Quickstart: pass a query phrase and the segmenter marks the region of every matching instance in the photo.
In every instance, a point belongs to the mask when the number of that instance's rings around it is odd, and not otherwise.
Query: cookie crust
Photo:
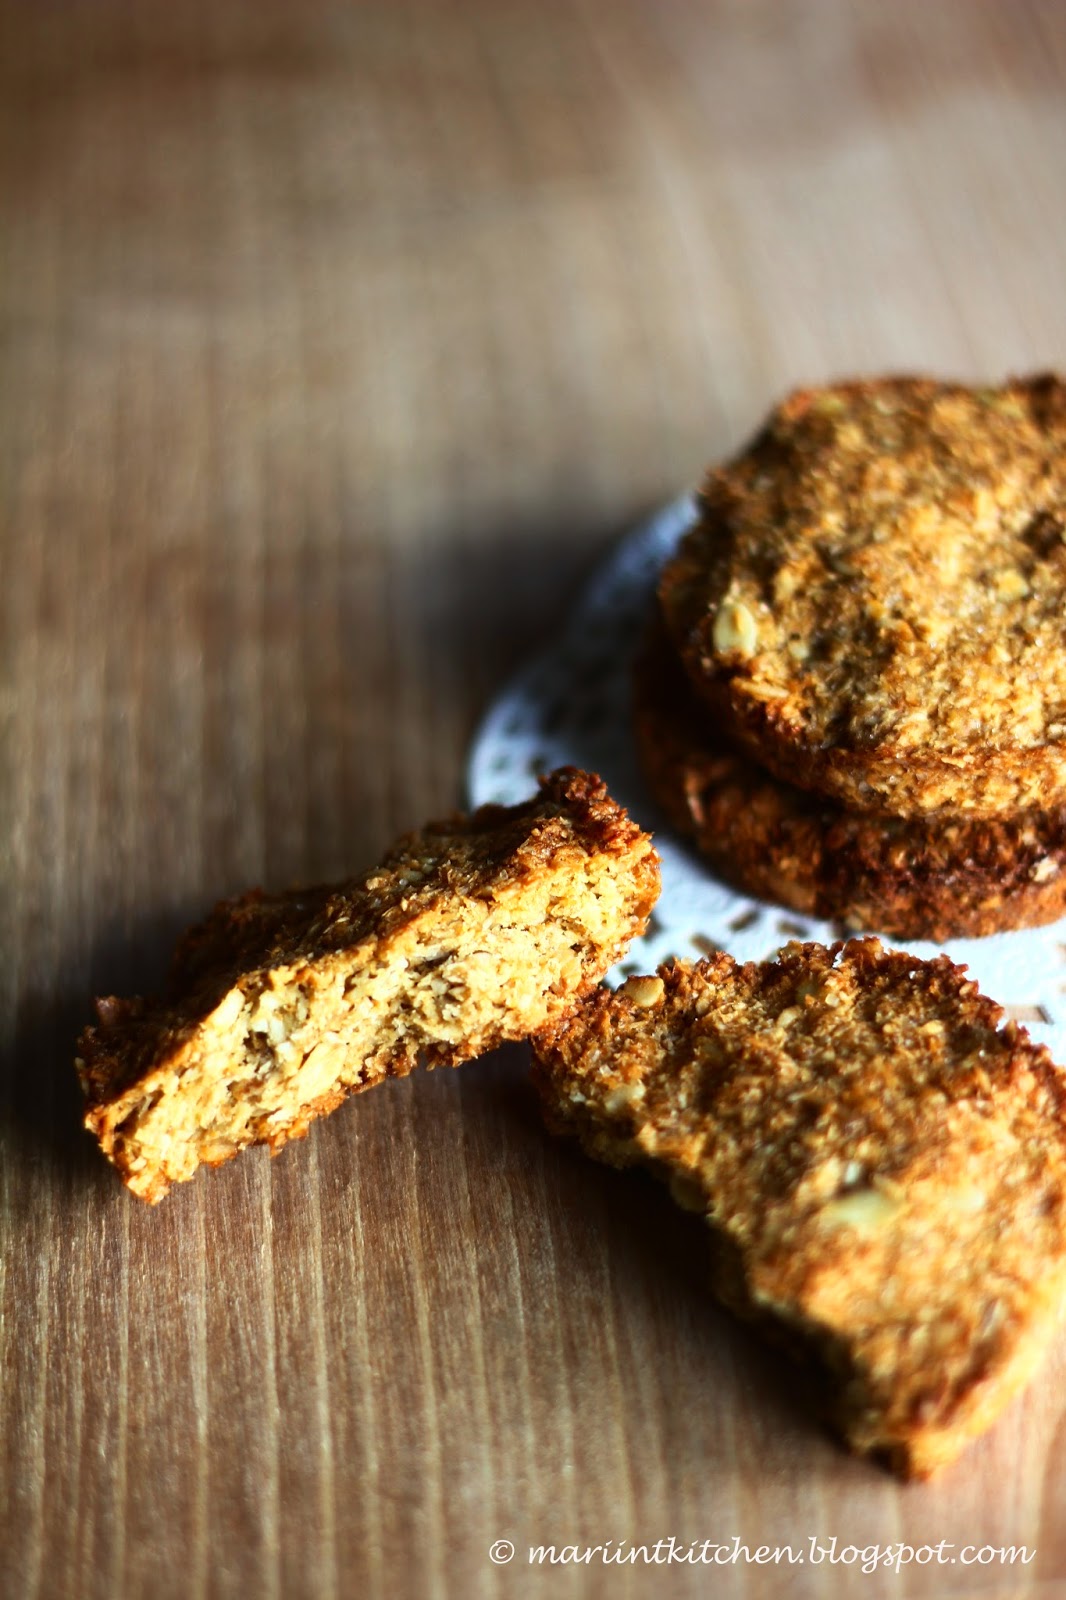
[[[660,591],[667,623],[693,680],[743,744],[778,777],[837,799],[849,808],[907,817],[942,812],[994,815],[1066,804],[1066,385],[1046,373],[987,390],[917,378],[880,379],[798,391],[777,408],[751,445],[705,481],[699,522],[663,574]]]
[[[250,1144],[265,1143],[275,1152],[352,1093],[410,1071],[420,1059],[428,1066],[457,1064],[546,1023],[591,988],[643,928],[659,890],[658,862],[647,834],[631,821],[597,777],[568,768],[550,775],[535,798],[515,808],[490,806],[431,825],[396,842],[379,867],[350,882],[273,895],[256,892],[220,905],[179,943],[166,992],[160,999],[105,998],[97,1002],[98,1020],[79,1040],[77,1068],[88,1103],[84,1121],[131,1191],[152,1204],[203,1164],[217,1165]]]
[[[715,729],[714,716],[695,694],[659,621],[645,640],[634,675],[634,733],[648,787],[673,827],[692,842],[718,874],[745,892],[811,916],[904,939],[942,941],[1049,923],[1066,914],[1066,808],[1005,818],[896,819],[849,812],[836,803],[773,778]]]
[[[948,1463],[1030,1379],[1066,1308],[1066,1089],[1060,1069],[944,956],[928,963],[859,939],[842,946],[790,945],[775,962],[740,966],[725,954],[629,981],[616,995],[601,990],[536,1040],[536,1081],[550,1127],[577,1137],[589,1154],[615,1165],[644,1164],[667,1180],[680,1203],[704,1214],[712,1232],[713,1284],[721,1299],[799,1357],[815,1385],[816,1404],[856,1451],[875,1453],[905,1477],[924,1477]]]

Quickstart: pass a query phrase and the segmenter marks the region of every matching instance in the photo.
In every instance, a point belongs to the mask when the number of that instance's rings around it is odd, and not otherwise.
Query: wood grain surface
[[[493,690],[557,622],[581,577],[636,517],[689,484],[791,383],[893,367],[988,377],[1066,362],[1066,8],[1052,0],[706,0],[242,0],[184,4],[5,0],[0,17],[0,489],[0,762],[2,1146],[0,1594],[23,1597],[821,1596],[1066,1594],[1066,1339],[1026,1398],[942,1480],[907,1489],[839,1452],[812,1423],[787,1373],[714,1307],[703,1286],[703,1232],[648,1181],[597,1169],[541,1132],[518,1046],[457,1072],[423,1074],[356,1099],[274,1163],[258,1150],[147,1208],[127,1196],[80,1129],[71,1049],[93,993],[151,988],[180,926],[226,892],[343,874],[367,864],[395,833],[461,799],[464,749]],[[1027,1544],[1029,1565],[928,1565],[864,1575],[857,1565],[530,1567],[529,1546],[658,1541],[764,1544]],[[508,1566],[488,1559],[499,1538],[518,1546]]]

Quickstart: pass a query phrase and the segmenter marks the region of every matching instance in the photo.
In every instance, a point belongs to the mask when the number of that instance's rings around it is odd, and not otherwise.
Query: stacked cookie
[[[700,517],[660,579],[658,616],[636,672],[636,730],[643,763],[657,800],[721,873],[746,890],[806,913],[903,937],[942,940],[1051,921],[1066,911],[1066,385],[1045,375],[985,390],[918,379],[889,379],[797,392],[775,411],[748,449],[709,476],[700,498]]]

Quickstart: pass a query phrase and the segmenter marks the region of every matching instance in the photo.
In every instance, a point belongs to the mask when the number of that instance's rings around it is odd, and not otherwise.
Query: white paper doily
[[[595,577],[555,642],[507,685],[488,712],[474,740],[468,767],[470,803],[517,803],[533,793],[538,775],[566,763],[599,773],[617,798],[643,826],[652,828],[662,861],[662,893],[645,936],[632,943],[626,959],[607,976],[613,983],[636,971],[651,971],[671,954],[693,960],[718,946],[741,960],[768,958],[792,937],[830,942],[840,935],[832,926],[742,895],[722,883],[673,835],[648,794],[639,773],[630,732],[629,678],[634,649],[651,601],[657,575],[694,515],[691,497],[686,496],[664,509],[620,544]],[[926,957],[944,950],[955,961],[965,963],[983,990],[998,1001],[1062,1062],[1066,1062],[1066,919],[1047,927],[937,945],[913,940],[905,948]]]

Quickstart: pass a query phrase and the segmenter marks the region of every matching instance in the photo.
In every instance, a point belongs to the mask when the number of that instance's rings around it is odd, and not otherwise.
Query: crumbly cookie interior
[[[482,1052],[505,1036],[527,1033],[591,981],[589,950],[611,952],[632,915],[623,884],[607,859],[560,862],[555,870],[525,885],[513,885],[497,899],[459,898],[446,909],[423,913],[381,952],[370,941],[312,964],[302,962],[243,978],[194,1029],[170,1059],[108,1109],[111,1139],[136,1194],[191,1177],[199,1164],[224,1160],[252,1142],[282,1143],[293,1126],[315,1109],[412,1067],[423,1053],[429,1062]]]
[[[350,1094],[415,1066],[456,1064],[547,1023],[594,985],[644,926],[659,891],[659,864],[651,842],[595,776],[567,767],[542,780],[539,795],[515,807],[490,806],[428,826],[397,841],[378,867],[359,879],[273,895],[256,891],[222,904],[179,942],[163,998],[98,1001],[99,1023],[83,1032],[77,1066],[87,1100],[86,1123],[133,1192],[153,1203],[202,1163],[217,1164],[251,1143],[266,1142],[275,1150]]]

